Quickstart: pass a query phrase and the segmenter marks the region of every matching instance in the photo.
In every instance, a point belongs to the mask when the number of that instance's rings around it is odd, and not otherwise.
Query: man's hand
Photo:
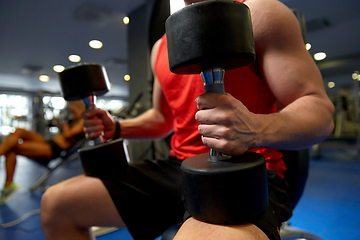
[[[199,133],[201,134],[203,143],[208,147],[226,154],[235,156],[240,155],[247,151],[249,149],[255,147],[257,132],[259,124],[255,114],[251,113],[241,102],[233,97],[229,94],[205,93],[196,99],[197,106],[199,110],[194,117],[200,124],[198,128]]]
[[[101,136],[106,140],[113,138],[115,131],[115,123],[113,117],[106,111],[101,109],[95,108],[91,110],[83,113],[81,116],[84,120],[83,125],[86,138],[90,139],[94,139],[100,136]]]

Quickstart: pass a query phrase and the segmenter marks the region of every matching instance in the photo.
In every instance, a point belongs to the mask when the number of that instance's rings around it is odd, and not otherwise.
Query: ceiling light
[[[126,74],[124,77],[125,82],[126,81],[129,81],[130,79],[130,75]]]
[[[68,57],[69,61],[74,62],[80,62],[81,59],[80,56],[76,55],[71,55]]]
[[[53,68],[54,71],[59,73],[63,71],[65,68],[64,66],[60,65],[55,65]]]
[[[330,88],[330,89],[335,87],[335,83],[333,82],[328,82],[328,88]]]
[[[352,75],[352,79],[355,80],[357,80],[358,76],[358,74],[357,73],[353,73]]]
[[[94,49],[98,49],[102,48],[103,45],[101,41],[97,40],[92,40],[89,42],[89,46]]]
[[[326,54],[323,52],[319,52],[315,54],[314,55],[314,59],[318,61],[322,60],[326,58]]]
[[[170,10],[171,14],[184,7],[185,7],[185,5],[184,1],[174,0],[170,0]]]
[[[355,80],[356,80],[360,81],[360,76],[359,72],[355,71],[352,75],[352,79]]]
[[[306,46],[306,50],[310,50],[311,48],[311,44],[310,43],[306,43],[305,48]]]
[[[123,22],[125,25],[129,24],[130,21],[129,16],[128,18],[127,16],[123,18]]]
[[[44,82],[48,82],[49,80],[49,76],[45,75],[40,75],[39,78],[40,81]]]

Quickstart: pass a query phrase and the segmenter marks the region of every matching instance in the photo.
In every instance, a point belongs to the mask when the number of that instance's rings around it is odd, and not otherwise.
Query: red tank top
[[[182,75],[174,74],[169,70],[166,36],[164,35],[159,46],[157,58],[155,66],[155,73],[161,86],[164,95],[172,111],[174,120],[173,125],[174,133],[171,140],[171,154],[182,160],[197,154],[209,152],[209,148],[204,145],[198,132],[198,124],[194,117],[197,110],[195,99],[204,92],[203,82],[199,74]],[[224,77],[225,91],[241,101],[252,113],[263,114],[273,113],[277,111],[275,98],[265,82],[257,75],[251,71],[249,67],[244,67],[226,71]],[[282,154],[275,149],[259,148],[255,148],[250,150],[261,154],[266,158],[267,168],[272,170],[282,177],[286,167],[282,159]]]

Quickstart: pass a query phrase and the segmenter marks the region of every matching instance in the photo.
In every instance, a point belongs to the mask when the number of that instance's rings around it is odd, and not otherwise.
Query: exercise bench
[[[29,191],[33,192],[40,186],[42,186],[43,191],[46,187],[44,185],[45,182],[49,177],[52,173],[54,171],[58,168],[63,165],[71,162],[77,159],[78,157],[78,152],[77,154],[78,149],[84,146],[87,140],[85,137],[74,144],[73,146],[66,150],[62,152],[58,158],[55,158],[57,159],[61,159],[53,166],[52,167],[50,163],[55,159],[52,159],[49,163],[45,165],[40,163],[37,160],[36,162],[43,166],[47,168],[46,172],[41,175],[30,187]]]

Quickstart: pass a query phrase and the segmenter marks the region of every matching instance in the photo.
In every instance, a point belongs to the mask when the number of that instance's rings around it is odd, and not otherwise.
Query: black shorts
[[[52,155],[51,159],[45,158],[31,158],[38,163],[43,165],[47,165],[51,160],[56,158],[60,156],[60,155],[63,150],[60,146],[55,143],[52,139],[50,139],[45,142],[50,145],[52,151]]]
[[[51,146],[52,152],[52,159],[54,159],[60,156],[60,155],[63,150],[62,148],[51,139],[47,140],[47,143]]]
[[[174,158],[159,160],[145,160],[129,166],[126,171],[125,176],[119,177],[115,176],[110,180],[102,180],[116,206],[119,213],[127,226],[129,231],[135,240],[151,240],[161,235],[166,229],[175,224],[184,221],[185,212],[183,192],[182,189],[182,178],[180,166],[182,161]],[[270,202],[269,208],[257,221],[251,222],[260,228],[271,240],[280,238],[278,231],[282,221],[286,221],[291,215],[291,203],[286,193],[286,185],[284,181],[272,171],[268,171],[269,194]]]

